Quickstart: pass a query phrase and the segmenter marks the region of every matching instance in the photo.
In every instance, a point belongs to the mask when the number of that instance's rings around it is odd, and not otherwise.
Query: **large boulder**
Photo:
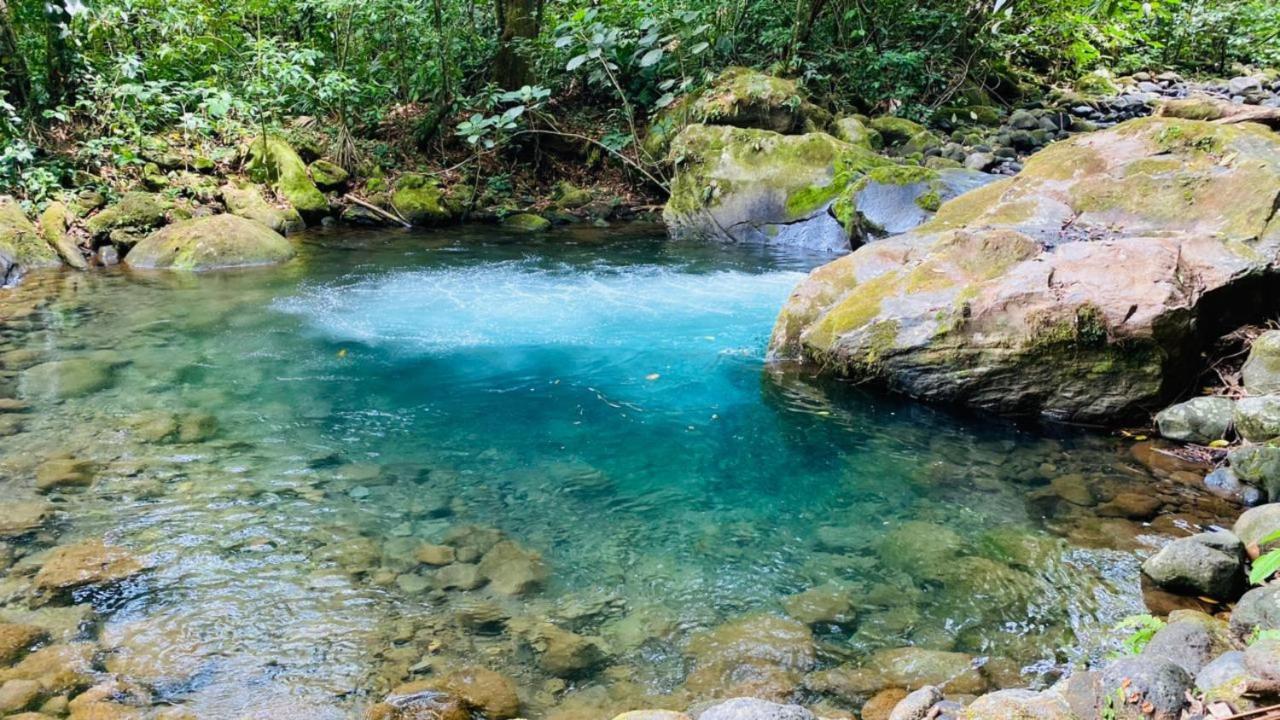
[[[1103,670],[1102,682],[1109,694],[1122,699],[1112,709],[1117,719],[1140,718],[1158,720],[1179,720],[1186,702],[1187,691],[1193,686],[1193,679],[1182,667],[1164,658],[1137,656],[1123,658],[1114,662]]]
[[[663,109],[654,117],[641,148],[654,160],[662,160],[674,138],[686,127],[693,124],[720,125],[751,129],[760,129],[785,134],[799,133],[825,129],[831,119],[828,113],[807,101],[805,93],[797,85],[795,81],[765,74],[748,68],[731,67],[724,70],[708,88],[683,98]]]
[[[1245,440],[1253,442],[1264,442],[1280,436],[1280,395],[1263,395],[1239,399],[1235,405],[1234,422],[1237,433]]]
[[[1248,357],[1241,371],[1241,378],[1247,393],[1258,395],[1280,393],[1280,331],[1273,330],[1264,333],[1255,339],[1251,346]]]
[[[159,194],[135,191],[124,193],[117,202],[110,205],[85,221],[85,226],[91,236],[102,238],[110,236],[116,230],[135,232],[143,232],[163,225],[167,220],[168,213],[174,205]]]
[[[1147,413],[1201,371],[1201,344],[1218,331],[1267,315],[1269,298],[1260,285],[1280,259],[1280,221],[1272,212],[1280,198],[1280,137],[1257,125],[1224,125],[1160,118],[1144,118],[1060,142],[1030,158],[1020,175],[991,184],[945,203],[931,221],[907,234],[871,244],[814,271],[794,292],[776,324],[770,354],[777,359],[794,359],[863,380],[879,380],[894,389],[929,400],[963,403],[1005,413],[1112,423]]]
[[[670,235],[678,239],[767,242],[843,252],[851,247],[848,234],[831,209],[834,201],[869,169],[889,163],[864,147],[846,144],[825,133],[783,135],[764,130],[692,124],[678,136],[672,148],[676,171],[664,216]]]
[[[406,173],[397,179],[391,198],[392,208],[400,213],[408,223],[418,226],[432,226],[447,222],[451,216],[446,204],[444,196],[436,181],[428,176],[416,173]]]
[[[304,229],[305,223],[294,207],[280,208],[266,201],[257,186],[233,181],[222,185],[219,191],[229,213],[257,222],[277,232],[285,235]]]
[[[138,243],[127,255],[126,262],[134,268],[188,270],[203,270],[230,267],[273,264],[290,259],[294,253],[291,243],[273,230],[257,222],[229,214],[222,214],[183,221],[157,231]]]
[[[0,196],[0,285],[9,284],[28,268],[57,266],[60,262],[57,253],[47,244],[27,217],[16,200],[8,196]]]
[[[1243,568],[1244,548],[1239,539],[1228,531],[1218,531],[1198,534],[1172,541],[1143,563],[1142,571],[1161,587],[1174,592],[1206,596],[1224,600],[1234,599],[1242,587],[1244,579]]]
[[[315,221],[328,214],[330,209],[327,200],[308,173],[307,166],[295,150],[282,138],[272,135],[266,135],[255,140],[249,148],[249,173],[255,180],[274,183],[278,193],[287,200],[306,221]]]
[[[937,170],[920,166],[902,165],[891,165],[872,169],[845,192],[850,204],[848,211],[855,211],[862,231],[872,235],[891,235],[906,232],[921,225],[937,211],[943,202],[995,181],[998,177],[973,170],[956,168]]]

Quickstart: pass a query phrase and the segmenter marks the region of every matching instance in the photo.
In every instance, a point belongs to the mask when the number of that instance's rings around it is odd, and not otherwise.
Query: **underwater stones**
[[[456,551],[457,562],[474,563],[497,544],[503,540],[503,535],[500,530],[476,525],[459,525],[449,529],[441,540],[442,544],[454,547]]]
[[[391,198],[391,206],[411,224],[417,226],[432,226],[441,224],[450,220],[451,215],[445,203],[443,193],[434,179],[426,175],[415,173],[407,173],[397,178]]]
[[[473,666],[451,672],[442,678],[440,685],[441,689],[460,699],[468,706],[483,713],[485,717],[494,720],[505,720],[516,717],[519,712],[520,704],[515,683],[505,675],[483,667]]]
[[[1238,538],[1230,532],[1223,531],[1200,534],[1172,541],[1142,564],[1143,572],[1161,587],[1171,591],[1229,600],[1237,595],[1243,584],[1243,546]]]
[[[43,695],[43,688],[38,681],[30,680],[14,679],[3,683],[0,687],[0,714],[16,713],[33,708]]]
[[[1262,395],[1280,393],[1280,331],[1273,330],[1261,334],[1252,343],[1248,357],[1241,370],[1241,379],[1247,392],[1254,395]]]
[[[329,213],[328,202],[307,173],[307,168],[298,154],[284,139],[273,135],[266,135],[253,141],[249,149],[249,174],[257,181],[274,183],[277,192],[286,199],[299,214],[309,222],[318,220]]]
[[[943,700],[943,693],[938,687],[927,686],[918,689],[906,695],[893,709],[888,716],[889,720],[926,720],[933,707]]]
[[[0,285],[8,284],[28,268],[55,266],[59,263],[58,256],[39,234],[16,200],[10,196],[0,194]]]
[[[1236,404],[1231,399],[1223,397],[1198,397],[1166,408],[1156,415],[1155,420],[1163,437],[1173,440],[1203,444],[1225,437],[1231,428]]]
[[[109,584],[129,578],[143,571],[143,565],[123,548],[107,545],[100,540],[88,540],[76,544],[60,546],[53,550],[35,576],[34,585],[37,590],[49,594],[75,589],[83,586]]]
[[[7,501],[3,513],[0,513],[0,538],[6,538],[20,536],[40,528],[53,512],[53,505],[46,500],[21,500],[19,501]]]
[[[115,364],[104,358],[88,356],[49,361],[33,366],[24,371],[20,377],[19,388],[22,395],[29,398],[50,399],[63,399],[91,394],[110,387],[114,382]]]
[[[611,654],[601,638],[580,635],[543,621],[520,619],[510,621],[509,626],[536,655],[536,662],[541,669],[555,677],[570,678],[579,676],[607,662]]]
[[[784,598],[781,603],[788,615],[808,625],[825,624],[839,624],[851,622],[856,616],[854,589],[833,584],[825,584]]]
[[[845,188],[869,168],[889,163],[865,148],[844,143],[822,132],[796,136],[723,126],[691,125],[679,134],[672,147],[672,154],[677,160],[671,195],[663,214],[670,235],[676,239],[701,239],[725,242],[754,241],[843,252],[851,246],[845,228],[829,209]]]
[[[817,720],[811,712],[799,705],[777,703],[750,697],[738,697],[710,706],[697,715],[697,720]]]
[[[414,553],[415,558],[421,563],[433,566],[442,566],[452,564],[456,558],[456,551],[452,546],[442,545],[423,544],[418,547]]]
[[[1152,718],[1156,720],[1179,720],[1186,701],[1186,694],[1192,687],[1192,678],[1182,667],[1166,659],[1153,657],[1135,656],[1115,660],[1102,671],[1102,683],[1108,695],[1118,692],[1126,701],[1115,708],[1117,718]]]
[[[163,225],[167,220],[167,213],[173,208],[173,204],[158,194],[143,192],[126,192],[119,201],[107,207],[85,221],[85,226],[91,236],[99,238],[105,237],[115,230],[146,231]]]
[[[0,666],[9,666],[19,659],[30,648],[48,637],[47,633],[41,628],[34,625],[18,623],[0,623]]]
[[[229,182],[220,187],[219,191],[229,213],[241,217],[257,222],[283,235],[299,231],[304,228],[304,221],[294,208],[281,209],[267,202],[255,185]]]
[[[503,541],[496,544],[485,553],[478,566],[479,574],[487,579],[490,588],[502,595],[515,596],[527,594],[540,588],[548,578],[549,572],[540,554],[525,549],[511,541]]]
[[[907,521],[887,533],[877,548],[877,552],[882,564],[891,569],[902,571],[915,578],[935,578],[943,567],[954,560],[964,547],[964,542],[958,534],[946,527],[923,521]]]
[[[871,243],[814,271],[793,293],[776,324],[769,355],[775,360],[796,360],[861,380],[878,380],[890,388],[921,399],[964,404],[1008,414],[1111,423],[1144,415],[1164,400],[1168,389],[1190,380],[1201,343],[1196,321],[1203,298],[1239,287],[1242,278],[1265,272],[1280,256],[1280,226],[1270,219],[1280,193],[1280,136],[1247,124],[1233,126],[1145,117],[1060,142],[1031,157],[1019,175],[987,185],[943,204],[932,220],[907,234]],[[1226,171],[1214,159],[1233,152],[1243,161]],[[1194,276],[1193,288],[1181,281]]]
[[[939,687],[945,692],[955,694],[980,694],[988,688],[988,682],[978,668],[974,658],[964,653],[928,649],[916,647],[905,647],[874,652],[864,665],[880,673],[886,687],[900,687],[915,689],[930,685]]]
[[[542,232],[551,228],[551,222],[545,218],[532,213],[516,213],[503,218],[501,223],[503,227],[519,232],[530,233]]]
[[[54,694],[72,691],[90,686],[94,681],[93,664],[97,648],[92,642],[79,642],[50,645],[32,652],[11,668],[0,670],[0,683],[16,679],[38,681],[46,693]]]
[[[432,689],[429,681],[420,681],[398,687],[381,702],[370,707],[365,716],[366,720],[472,720],[471,713],[460,699]]]
[[[124,260],[133,268],[198,271],[223,268],[275,264],[290,259],[295,254],[292,244],[282,236],[263,224],[231,214],[222,214],[191,219],[173,224],[150,235],[133,247]]]
[[[73,487],[87,487],[92,484],[97,470],[96,464],[90,461],[68,456],[61,456],[47,459],[36,467],[35,473],[37,491],[46,492],[57,489]]]
[[[500,605],[489,600],[477,599],[468,599],[456,603],[453,607],[453,617],[458,626],[469,632],[485,635],[495,635],[501,633],[510,617],[510,613]]]
[[[816,651],[812,633],[807,625],[795,620],[764,613],[758,613],[741,617],[691,636],[684,651],[692,659],[693,670],[686,679],[686,688],[697,694],[741,694],[776,700],[788,698],[801,683],[801,675],[816,663]]]
[[[470,590],[475,589],[485,584],[486,579],[476,564],[457,562],[452,564],[438,568],[431,576],[432,582],[437,589],[446,590]]]

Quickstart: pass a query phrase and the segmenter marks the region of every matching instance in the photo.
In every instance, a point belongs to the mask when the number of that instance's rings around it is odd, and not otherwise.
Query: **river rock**
[[[585,636],[565,630],[547,622],[523,620],[511,620],[509,626],[536,655],[537,664],[542,670],[556,677],[569,678],[579,677],[608,661],[611,652],[599,637]]]
[[[494,720],[505,720],[518,716],[520,703],[515,683],[505,675],[483,667],[473,666],[449,673],[441,680],[441,688],[450,694],[459,698],[469,706],[483,713],[485,717]]]
[[[1236,643],[1246,644],[1257,632],[1280,629],[1280,585],[1267,585],[1251,589],[1242,596],[1232,611],[1229,623],[1229,630],[1232,638]]]
[[[685,682],[686,688],[696,694],[705,696],[741,694],[777,701],[790,697],[801,682],[803,673],[812,668],[816,660],[816,649],[812,632],[804,623],[766,613],[755,613],[732,620],[692,636],[686,648],[693,667]]]
[[[254,140],[249,147],[249,174],[255,181],[273,183],[278,194],[282,197],[308,222],[314,222],[329,214],[328,202],[311,178],[307,171],[307,167],[298,154],[283,138],[273,135],[265,135]]]
[[[844,143],[823,132],[792,136],[761,130],[699,124],[687,127],[676,139],[670,152],[676,160],[670,198],[664,210],[664,219],[673,238],[730,242],[749,241],[791,245],[830,251],[848,251],[851,242],[845,227],[832,211],[833,202],[866,170],[889,163],[864,147]]]
[[[479,573],[488,580],[490,588],[503,595],[514,596],[524,595],[539,589],[547,580],[549,572],[540,554],[525,549],[511,541],[503,541],[494,545],[482,558],[478,567]]]
[[[889,165],[870,169],[866,175],[849,189],[851,209],[856,211],[862,230],[877,236],[899,234],[918,227],[934,214],[944,202],[996,180],[996,176],[969,169],[945,169],[937,170],[916,166]]]
[[[1102,682],[1109,695],[1118,693],[1127,700],[1115,708],[1117,718],[1152,718],[1156,720],[1178,720],[1186,703],[1186,693],[1192,686],[1192,678],[1181,666],[1162,658],[1138,656],[1118,659],[1105,668],[1102,673]],[[1151,710],[1145,709],[1148,702]]]
[[[842,624],[854,621],[856,614],[853,589],[834,584],[826,584],[789,596],[781,601],[788,615],[809,625],[826,624]]]
[[[3,513],[0,513],[0,538],[8,538],[20,536],[40,528],[53,512],[53,505],[47,501],[41,500],[8,501]]]
[[[85,356],[52,361],[39,364],[25,370],[20,377],[19,389],[23,397],[45,399],[64,399],[91,394],[110,387],[114,383],[116,363],[107,357]]]
[[[1280,331],[1272,330],[1262,334],[1253,341],[1248,357],[1241,371],[1241,378],[1246,391],[1253,395],[1280,394]]]
[[[1203,444],[1225,437],[1232,427],[1235,403],[1232,399],[1221,397],[1199,397],[1168,407],[1157,414],[1155,420],[1163,437],[1173,440]]]
[[[1238,476],[1234,469],[1230,467],[1219,467],[1204,477],[1204,486],[1212,494],[1223,499],[1239,503],[1247,507],[1253,507],[1265,501],[1269,493],[1265,494],[1256,487],[1244,484]]]
[[[503,218],[501,223],[503,227],[517,232],[530,233],[542,232],[551,229],[551,222],[537,214],[529,213],[516,213]]]
[[[773,360],[797,360],[863,380],[878,380],[899,391],[927,400],[955,402],[1006,413],[1111,423],[1144,415],[1165,400],[1169,388],[1185,386],[1200,369],[1199,354],[1206,327],[1233,329],[1260,309],[1247,302],[1239,317],[1225,315],[1215,304],[1200,318],[1203,298],[1224,296],[1280,259],[1280,222],[1271,216],[1280,194],[1280,136],[1253,124],[1223,125],[1165,118],[1142,118],[1059,142],[1029,158],[1022,172],[944,203],[932,220],[909,233],[870,244],[815,271],[797,288],[779,317],[770,346]],[[1241,160],[1225,172],[1216,159],[1230,153]]]
[[[27,270],[32,268],[57,266],[60,262],[56,253],[39,234],[36,228],[26,216],[18,202],[12,196],[0,195],[0,286],[10,284]]]
[[[15,679],[7,681],[0,686],[0,712],[7,716],[12,713],[16,713],[33,708],[43,695],[43,689],[39,681]]]
[[[859,714],[862,720],[888,720],[891,714],[900,702],[910,694],[905,690],[900,688],[887,688],[876,693],[862,705]]]
[[[44,592],[57,592],[71,590],[82,586],[108,584],[127,579],[141,572],[144,566],[123,548],[107,545],[100,540],[89,540],[75,544],[56,547],[49,555],[35,577],[34,584],[37,590]]]
[[[1230,450],[1227,456],[1231,471],[1240,479],[1264,490],[1268,499],[1280,499],[1280,448],[1272,445],[1246,445]]]
[[[257,186],[250,184],[232,182],[225,183],[219,190],[223,201],[229,213],[257,222],[283,235],[299,231],[304,228],[305,224],[302,218],[293,207],[282,209],[270,204],[264,199]]]
[[[11,668],[0,670],[0,682],[7,682],[16,679],[38,681],[47,694],[64,693],[88,687],[94,682],[93,665],[97,646],[88,642],[51,645],[32,652]]]
[[[318,187],[324,190],[335,190],[341,188],[349,178],[349,173],[336,163],[323,159],[316,159],[308,167],[311,178]]]
[[[883,139],[878,132],[872,129],[856,117],[845,117],[835,120],[833,127],[833,133],[836,138],[844,142],[865,147],[871,150],[875,150],[883,147]]]
[[[889,716],[889,720],[926,720],[931,710],[935,705],[943,700],[943,693],[939,688],[932,686],[926,686],[910,693],[894,707]]]
[[[39,216],[41,233],[50,247],[57,253],[64,263],[79,270],[84,270],[88,268],[88,264],[74,239],[67,232],[70,217],[70,213],[65,204],[60,201],[54,201],[49,203]]]
[[[811,712],[799,705],[782,704],[754,698],[739,697],[711,706],[696,716],[696,720],[817,720]]]
[[[1163,589],[1194,595],[1202,595],[1225,600],[1233,599],[1243,586],[1243,546],[1239,538],[1230,532],[1223,531],[1200,534],[1172,541],[1143,563],[1142,571]]]
[[[1264,442],[1280,436],[1280,395],[1266,395],[1262,396],[1241,398],[1235,405],[1234,422],[1237,433],[1245,440],[1252,442]]]
[[[612,720],[693,720],[690,716],[681,712],[669,710],[648,709],[625,712],[615,716]]]
[[[456,558],[456,551],[452,546],[442,545],[423,544],[419,546],[415,552],[415,558],[420,562],[427,565],[438,566],[442,566],[452,564]]]
[[[1248,675],[1247,683],[1250,692],[1267,695],[1274,695],[1280,692],[1280,639],[1269,637],[1262,637],[1251,643],[1244,651],[1244,662]]]
[[[391,205],[406,221],[416,226],[435,226],[449,221],[451,217],[438,183],[432,178],[426,175],[415,173],[407,173],[397,178],[391,198]]]
[[[122,195],[119,201],[107,207],[84,222],[85,226],[92,237],[101,238],[108,237],[113,231],[122,230],[145,232],[165,224],[168,212],[173,208],[173,204],[158,194],[143,192],[127,192]]]
[[[486,581],[476,564],[457,562],[437,569],[432,576],[432,581],[436,588],[444,590],[470,590],[481,587]]]
[[[37,491],[48,492],[56,489],[74,487],[87,487],[92,484],[97,470],[96,464],[91,461],[76,458],[69,456],[61,456],[48,459],[37,466],[35,471]]]
[[[1233,526],[1232,531],[1246,547],[1251,549],[1257,546],[1260,553],[1280,546],[1280,541],[1269,543],[1264,546],[1260,546],[1262,540],[1280,530],[1280,503],[1268,503],[1245,511],[1237,519]]]
[[[1195,616],[1168,623],[1154,634],[1142,651],[1143,656],[1165,659],[1178,665],[1194,676],[1218,654],[1229,649],[1226,623],[1201,613],[1191,613]]]
[[[964,546],[963,540],[957,533],[943,526],[923,521],[906,521],[886,533],[876,549],[882,564],[891,569],[903,572],[917,579],[938,579],[946,564],[953,562]]]
[[[398,686],[383,701],[370,707],[365,716],[366,720],[472,720],[472,714],[461,699],[434,690],[432,681],[418,681]]]
[[[133,268],[200,271],[221,268],[275,264],[289,259],[295,254],[292,244],[278,233],[263,224],[231,214],[221,214],[182,221],[155,232],[137,244],[124,259]]]
[[[9,666],[19,659],[31,647],[47,638],[47,634],[42,628],[33,625],[18,623],[0,623],[0,666]]]
[[[1229,651],[1223,653],[1204,666],[1195,676],[1195,688],[1210,698],[1236,697],[1247,689],[1247,670],[1244,659],[1244,651]]]
[[[1074,720],[1078,717],[1064,697],[1054,692],[1038,692],[1022,689],[1010,689],[998,691],[981,696],[968,706],[961,717],[967,720]]]

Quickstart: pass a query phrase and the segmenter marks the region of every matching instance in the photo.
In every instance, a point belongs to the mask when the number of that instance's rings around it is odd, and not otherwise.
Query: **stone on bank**
[[[199,270],[272,264],[286,261],[295,254],[291,243],[282,236],[260,223],[230,214],[223,214],[178,222],[155,232],[137,244],[126,257],[126,263],[135,268],[148,269]]]

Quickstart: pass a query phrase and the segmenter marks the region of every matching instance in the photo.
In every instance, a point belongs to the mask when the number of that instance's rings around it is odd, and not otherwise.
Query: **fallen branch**
[[[399,224],[406,228],[412,228],[412,225],[401,217],[392,214],[382,209],[349,193],[344,195],[344,199],[349,201],[374,213],[380,217],[390,222]]]

